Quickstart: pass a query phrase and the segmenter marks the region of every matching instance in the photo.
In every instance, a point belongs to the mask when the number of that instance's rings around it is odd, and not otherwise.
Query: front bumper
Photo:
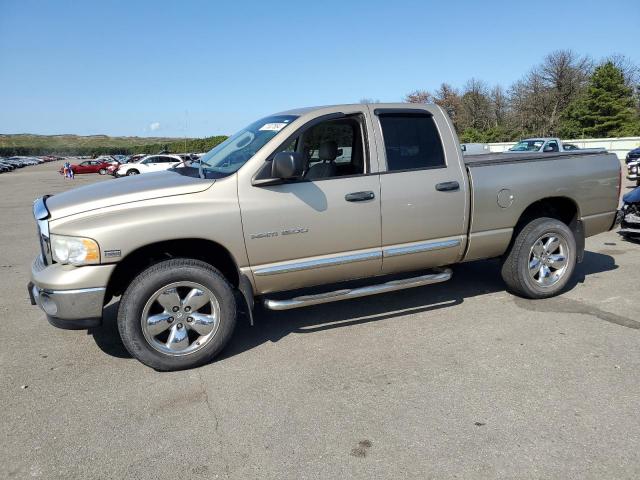
[[[73,290],[61,290],[57,291],[39,288],[30,281],[27,287],[32,306],[37,305],[45,312],[47,319],[53,326],[66,329],[84,329],[99,326],[102,320],[102,309],[106,288],[93,288]]]
[[[27,286],[29,295],[32,305],[38,305],[45,313],[49,322],[56,327],[73,329],[94,327],[101,323],[107,283],[115,265],[97,265],[78,267],[56,264],[46,266],[40,256],[33,261],[31,280]]]
[[[624,236],[635,237],[640,237],[640,216],[639,216],[632,212],[627,212],[623,210],[619,210],[619,214],[621,227],[618,233]]]

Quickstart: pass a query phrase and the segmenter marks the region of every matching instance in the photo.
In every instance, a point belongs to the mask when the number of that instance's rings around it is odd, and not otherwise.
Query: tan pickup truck
[[[240,308],[246,310],[251,323],[254,299],[259,298],[267,309],[284,310],[447,281],[454,263],[501,256],[503,277],[509,291],[528,298],[550,297],[562,291],[584,253],[584,238],[613,228],[621,182],[621,166],[615,155],[602,152],[489,154],[463,157],[453,126],[443,110],[433,105],[377,104],[337,106],[292,110],[258,120],[210,151],[193,165],[140,176],[107,181],[36,200],[34,207],[42,250],[34,262],[29,290],[32,303],[40,305],[53,325],[70,328],[95,326],[101,321],[103,306],[119,295],[118,328],[125,346],[140,361],[161,371],[188,368],[210,361],[230,340]]]

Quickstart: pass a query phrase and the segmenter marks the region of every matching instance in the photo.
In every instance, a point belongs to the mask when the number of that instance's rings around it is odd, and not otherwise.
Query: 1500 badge
[[[296,228],[286,229],[279,231],[264,232],[252,234],[250,236],[251,239],[257,239],[274,237],[281,236],[296,234],[306,233],[310,230],[305,227],[300,227]]]

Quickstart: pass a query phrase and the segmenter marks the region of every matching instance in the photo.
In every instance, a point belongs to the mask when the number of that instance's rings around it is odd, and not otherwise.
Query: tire
[[[502,277],[510,291],[525,298],[536,299],[546,298],[558,295],[565,288],[575,269],[576,261],[576,243],[574,235],[567,225],[558,220],[546,217],[542,217],[531,221],[518,233],[512,246],[503,259],[501,271]],[[554,249],[554,243],[546,243],[551,238],[558,238],[558,247]],[[562,264],[561,257],[565,258],[564,266],[559,268]],[[549,245],[549,252],[545,247]]]
[[[236,322],[236,301],[232,287],[219,271],[207,263],[197,260],[180,258],[163,261],[144,270],[129,285],[120,301],[117,319],[118,328],[122,341],[131,355],[144,364],[159,371],[173,371],[196,367],[209,362],[225,347],[232,335]],[[189,296],[193,289],[197,290],[193,309],[188,313]],[[217,318],[217,322],[203,323],[207,310],[211,312],[210,318]],[[194,308],[206,296],[211,302],[205,301],[204,307]],[[201,328],[210,326],[212,331],[205,337]],[[165,321],[167,327],[155,336],[156,329],[165,328]],[[172,307],[177,301],[181,305]],[[183,341],[177,341],[182,334]]]
[[[137,175],[139,174],[139,171],[135,169],[131,169],[126,172],[126,176]]]
[[[105,175],[106,174],[106,170],[104,169],[100,169],[98,173],[101,175]]]

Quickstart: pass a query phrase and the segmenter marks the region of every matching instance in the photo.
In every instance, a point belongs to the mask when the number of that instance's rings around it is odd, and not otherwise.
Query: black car
[[[3,173],[6,172],[14,170],[16,168],[13,164],[5,162],[4,159],[1,159],[0,162],[0,169]]]
[[[640,147],[637,147],[629,152],[626,156],[625,160],[627,164],[633,161],[635,161],[640,160]]]
[[[623,196],[623,205],[618,215],[621,222],[621,228],[619,232],[622,236],[629,237],[640,238],[640,186]]]

